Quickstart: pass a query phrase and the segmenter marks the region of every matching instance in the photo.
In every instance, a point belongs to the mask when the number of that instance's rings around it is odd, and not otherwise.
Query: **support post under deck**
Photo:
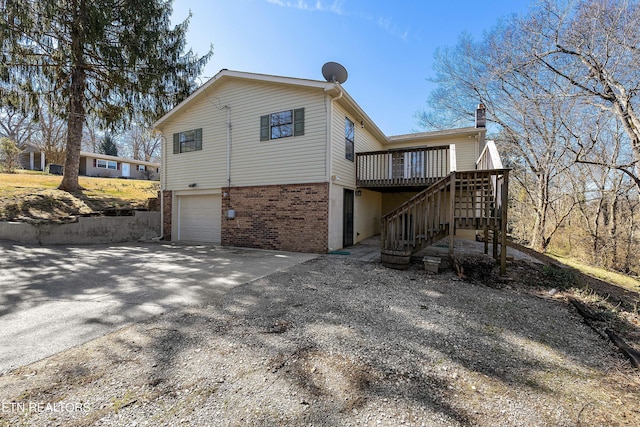
[[[453,259],[454,249],[455,218],[455,202],[456,180],[456,173],[455,171],[451,173],[450,190],[450,213],[449,218],[449,249],[448,254],[451,259]]]
[[[501,243],[500,266],[500,274],[504,276],[506,273],[507,242],[507,225],[508,193],[509,171],[508,169],[503,171],[503,182],[502,191],[501,198],[502,196],[501,225]]]

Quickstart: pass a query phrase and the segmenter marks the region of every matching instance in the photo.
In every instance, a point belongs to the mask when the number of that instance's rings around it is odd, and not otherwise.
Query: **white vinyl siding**
[[[411,148],[424,146],[428,147],[439,146],[447,146],[454,143],[456,147],[456,156],[457,170],[474,170],[476,161],[478,157],[478,143],[475,137],[459,136],[457,137],[449,137],[439,138],[435,140],[431,139],[422,141],[418,139],[407,142],[397,143],[392,143],[387,145],[385,149]]]
[[[332,174],[339,178],[339,184],[348,188],[355,188],[356,184],[356,162],[354,156],[354,161],[347,160],[345,154],[345,118],[347,118],[355,124],[354,135],[354,146],[355,156],[361,152],[384,150],[382,142],[377,140],[366,128],[361,128],[360,119],[350,114],[337,103],[333,103],[331,134],[332,145]]]
[[[192,242],[203,242],[216,244],[220,244],[221,240],[221,195],[184,195],[182,196],[177,196],[178,212],[178,217],[176,223],[178,229],[176,240]]]
[[[326,114],[323,89],[308,88],[247,80],[230,80],[211,87],[161,125],[161,130],[165,138],[166,168],[165,186],[167,190],[178,190],[187,189],[189,184],[196,183],[200,189],[227,187],[227,110],[225,106],[231,107],[229,111],[232,126],[231,135],[231,186],[242,186],[321,182],[326,181]],[[304,135],[260,142],[260,120],[262,116],[276,112],[304,108]],[[202,151],[172,155],[171,138],[174,133],[202,127]]]

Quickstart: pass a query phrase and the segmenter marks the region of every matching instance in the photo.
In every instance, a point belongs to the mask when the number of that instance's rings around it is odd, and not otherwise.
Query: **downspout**
[[[329,99],[327,103],[327,118],[326,122],[327,130],[327,151],[326,155],[327,173],[326,179],[329,184],[329,194],[331,194],[333,180],[332,179],[332,129],[333,107],[334,101],[340,100],[344,94],[339,85],[335,83],[334,87],[337,87],[340,93],[337,97]],[[328,233],[329,241],[331,235],[330,230],[332,229],[330,225],[332,221],[331,214],[330,198],[329,196],[328,212],[327,212],[329,227]],[[329,245],[328,250],[331,251],[334,250]]]
[[[166,180],[165,173],[166,175],[166,156],[167,158],[165,146],[166,139],[163,135],[161,138],[162,143],[161,144],[162,162],[160,178],[160,235],[151,239],[151,240],[156,241],[161,241],[164,237],[164,184]]]
[[[331,143],[332,141],[331,135],[332,127],[333,103],[343,97],[344,93],[341,89],[338,96],[329,100],[328,104],[327,119],[327,157],[326,162],[327,166],[327,175],[326,177],[328,182],[331,182],[332,172],[332,163],[331,159],[332,147]],[[339,87],[337,84],[334,86]]]
[[[231,186],[231,131],[230,112],[230,108],[227,104],[223,107],[227,109],[227,169],[227,183],[229,191]]]

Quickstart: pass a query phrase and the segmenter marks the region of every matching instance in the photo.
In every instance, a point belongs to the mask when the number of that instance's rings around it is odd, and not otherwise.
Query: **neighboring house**
[[[39,148],[35,145],[28,143],[22,147],[19,157],[20,168],[27,170],[37,170],[44,171],[46,165],[45,160],[45,153]]]
[[[149,162],[81,151],[80,156],[79,175],[95,177],[119,177],[135,179],[159,179],[160,173],[160,163]],[[20,165],[22,169],[44,171],[47,163],[45,158],[45,154],[35,145],[27,144],[20,154]]]
[[[153,126],[163,134],[162,192],[164,238],[176,241],[192,241],[246,247],[324,253],[343,248],[382,232],[383,249],[413,251],[446,234],[475,236],[477,230],[499,232],[502,226],[501,183],[506,181],[495,145],[485,143],[484,108],[478,111],[480,122],[474,127],[387,137],[339,83],[222,70],[184,101],[156,122]],[[473,171],[474,175],[450,174],[454,171]]]
[[[136,179],[159,179],[160,164],[158,163],[130,159],[100,154],[81,151],[80,158],[79,175],[95,177],[118,177]]]

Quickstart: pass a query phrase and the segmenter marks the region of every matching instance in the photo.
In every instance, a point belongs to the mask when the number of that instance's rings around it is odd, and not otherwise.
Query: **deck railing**
[[[503,169],[503,165],[498,151],[495,142],[492,140],[488,140],[476,163],[476,169],[484,170],[495,169]]]
[[[434,239],[448,230],[450,204],[449,199],[449,190],[451,186],[451,174],[437,182],[427,189],[419,193],[393,211],[385,215],[382,219],[381,242],[382,250],[415,252],[420,249],[426,244],[432,243]]]
[[[455,168],[455,146],[440,146],[436,147],[427,147],[359,153],[356,154],[356,170],[357,186],[363,188],[406,187],[426,187],[446,176]]]
[[[413,253],[432,243],[438,238],[449,235],[450,255],[453,255],[453,239],[456,229],[484,230],[486,238],[489,231],[500,236],[502,247],[500,257],[502,273],[506,268],[506,209],[508,174],[508,169],[481,170],[453,172],[418,194],[393,211],[382,217],[381,244],[383,253],[387,251]],[[497,241],[494,237],[494,256],[497,256]]]
[[[495,143],[493,140],[488,140],[476,163],[476,170],[483,170],[504,169],[503,164]],[[493,190],[495,194],[503,194],[503,187],[505,183],[504,174],[502,175],[492,177]],[[496,208],[501,210],[502,204],[502,198],[498,197],[496,200]]]

